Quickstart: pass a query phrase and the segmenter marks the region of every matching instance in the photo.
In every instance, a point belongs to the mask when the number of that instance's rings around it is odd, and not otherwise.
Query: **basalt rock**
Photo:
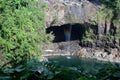
[[[95,21],[93,20],[99,9],[98,5],[99,6],[98,4],[96,7],[96,4],[94,4],[91,2],[87,0],[39,0],[39,4],[45,3],[49,6],[48,7],[45,11],[46,24],[48,27],[51,26],[57,26],[70,23],[85,23],[85,22],[89,23],[93,23]]]
[[[63,33],[62,37],[64,37],[64,26],[68,26],[66,24],[72,25],[72,27],[71,35],[75,37],[77,35],[75,34],[73,35],[74,32],[75,32],[81,36],[80,39],[80,43],[75,44],[76,42],[72,41],[75,39],[71,39],[72,42],[69,47],[71,48],[69,51],[72,53],[70,54],[76,55],[81,57],[85,57],[96,58],[100,60],[106,60],[104,61],[113,60],[111,61],[115,60],[118,62],[120,59],[120,38],[116,38],[118,37],[116,36],[120,34],[119,27],[120,27],[119,25],[115,25],[111,20],[115,17],[112,16],[110,19],[106,20],[105,18],[108,13],[101,14],[100,15],[99,10],[103,8],[100,2],[100,0],[39,0],[39,7],[41,7],[42,3],[46,3],[47,4],[47,8],[43,11],[45,12],[46,26],[48,30],[51,28],[56,27],[50,32],[57,33],[61,32],[62,35]],[[58,43],[53,43],[55,44],[51,47],[46,49],[51,49],[43,53],[48,53],[52,54],[61,53],[66,54],[67,50],[68,51],[68,48],[66,47],[68,43],[62,42]],[[60,39],[60,33],[59,35],[55,35],[56,40],[57,38]],[[77,28],[77,31],[72,28],[75,27],[79,27],[80,29]],[[75,24],[79,24],[80,26],[75,25]],[[78,40],[79,36],[77,39],[74,40]],[[66,41],[64,40],[63,40],[61,41]],[[53,50],[53,52],[50,51]],[[97,16],[97,21],[96,19]],[[80,27],[81,26],[83,27]],[[56,37],[57,36],[59,37]]]
[[[45,15],[46,25],[47,27],[54,26],[60,26],[66,24],[77,24],[75,23],[84,24],[86,26],[88,24],[98,25],[97,26],[96,33],[99,34],[105,34],[109,33],[110,29],[113,34],[115,32],[115,29],[113,32],[111,28],[112,23],[111,25],[111,20],[107,20],[106,22],[105,15],[103,14],[98,14],[101,8],[102,9],[103,7],[99,0],[93,0],[95,1],[89,0],[39,0],[39,7],[41,7],[42,3],[43,3],[47,4],[47,8],[44,11]]]

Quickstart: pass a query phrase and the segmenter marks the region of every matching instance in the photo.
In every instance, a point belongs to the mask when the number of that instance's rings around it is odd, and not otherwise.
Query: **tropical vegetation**
[[[51,35],[45,33],[45,28],[46,28],[45,24],[44,13],[44,8],[46,8],[46,6],[44,3],[39,9],[38,4],[38,0],[0,0],[0,54],[2,57],[4,61],[0,61],[0,80],[118,80],[120,79],[119,74],[120,76],[120,68],[119,66],[115,67],[111,65],[105,68],[99,70],[96,74],[82,73],[80,68],[74,67],[61,67],[61,66],[56,64],[56,63],[45,62],[41,62],[39,61],[40,55],[42,51],[42,47],[44,43],[49,42],[50,38]],[[110,22],[114,24],[114,28],[115,27],[119,28],[117,30],[118,35],[114,36],[117,38],[120,38],[119,34],[120,32],[120,0],[102,0],[101,2],[104,6],[104,8],[100,11],[103,12],[108,12],[108,14],[105,14],[106,21]],[[90,29],[85,33],[87,34],[91,33],[89,34],[93,35],[93,33]],[[92,40],[89,36],[84,40],[88,40],[92,42]]]

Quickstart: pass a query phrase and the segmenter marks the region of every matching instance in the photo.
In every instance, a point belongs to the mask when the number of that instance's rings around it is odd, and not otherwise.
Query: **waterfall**
[[[71,38],[72,24],[72,14],[75,14],[73,16],[82,18],[79,20],[84,20],[85,16],[83,7],[82,6],[83,3],[81,2],[77,4],[80,8],[81,9],[74,7],[73,6],[74,3],[65,3],[67,6],[68,12],[68,16],[69,24],[70,24],[68,28],[66,29],[64,29],[65,38],[68,43],[67,46],[67,55],[70,55],[71,51],[70,53],[70,44]],[[77,14],[76,15],[76,13],[77,13]],[[79,13],[81,14],[78,14]]]
[[[68,54],[67,58],[70,59],[69,54],[70,56],[71,51],[70,53],[70,46],[71,36],[72,24],[72,20],[70,14],[71,14],[70,9],[70,7],[72,6],[68,5],[68,18],[70,21],[69,25],[70,23],[69,27],[68,27],[65,29],[64,30],[65,38],[67,42],[67,56]]]
[[[68,28],[64,29],[65,38],[67,42],[67,55],[70,55],[71,54],[70,49],[71,33],[72,29],[72,14],[73,16],[74,18],[75,16],[77,20],[78,16],[80,19],[78,20],[84,21],[86,17],[83,6],[83,2],[81,1],[80,3],[68,2],[66,3],[65,1],[64,3],[67,7],[68,12],[67,10],[68,16],[67,16],[69,21],[69,25],[70,24]],[[77,7],[73,5],[75,5],[79,6]],[[80,14],[79,15],[79,13],[80,13]],[[73,14],[74,14],[75,15],[73,15]]]

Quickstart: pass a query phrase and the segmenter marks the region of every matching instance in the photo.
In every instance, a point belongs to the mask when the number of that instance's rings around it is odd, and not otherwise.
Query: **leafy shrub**
[[[47,62],[48,63],[44,62],[41,62],[35,59],[33,59],[27,62],[23,62],[19,65],[15,67],[9,66],[6,65],[1,68],[0,71],[0,80],[78,80],[76,79],[80,80],[83,79],[90,80],[92,79],[86,76],[81,74],[77,68],[67,68],[59,66],[55,63]]]
[[[17,66],[15,67],[10,66],[6,65],[2,67],[1,66],[0,73],[0,80],[107,80],[107,79],[111,80],[115,79],[113,80],[119,80],[120,71],[120,67],[118,67],[111,65],[111,64],[106,67],[100,69],[97,73],[93,74],[92,73],[90,77],[88,73],[82,73],[80,69],[76,67],[65,67],[58,65],[56,64],[58,63],[45,62],[41,62],[35,59],[33,59],[26,62],[23,62]]]
[[[45,34],[45,22],[44,17],[43,10],[38,9],[37,2],[39,1],[35,0],[1,0],[0,3],[0,45],[2,53],[4,53],[5,54],[8,61],[12,61],[14,65],[15,64],[21,62],[23,60],[28,60],[34,57],[39,57],[41,49],[41,46],[43,42],[48,41],[47,39],[48,35]],[[44,5],[43,7],[45,7]]]

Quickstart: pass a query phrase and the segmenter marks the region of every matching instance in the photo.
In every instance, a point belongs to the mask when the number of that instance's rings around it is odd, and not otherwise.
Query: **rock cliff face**
[[[48,7],[45,11],[46,22],[47,26],[54,26],[52,25],[56,26],[70,23],[86,23],[84,22],[90,23],[95,21],[93,20],[99,9],[99,7],[92,3],[87,0],[40,0],[39,3],[39,4],[44,3],[45,3],[49,6]]]
[[[104,19],[108,16],[107,15],[103,13],[99,14],[100,9],[104,8],[103,7],[100,2],[99,0],[93,0],[95,1],[89,0],[39,0],[39,5],[41,5],[43,3],[47,4],[47,8],[45,9],[45,13],[46,25],[47,27],[54,26],[60,26],[66,24],[76,24],[74,23],[85,24],[86,26],[86,23],[93,24],[93,25],[97,25],[99,27],[96,30],[98,34],[102,34],[107,33],[109,32],[112,24],[111,23],[112,16],[108,17],[108,20]],[[111,13],[110,11],[106,11],[106,13]],[[118,24],[117,27],[120,27]]]
[[[103,9],[103,7],[100,2],[100,0],[63,0],[40,0],[39,3],[40,6],[42,3],[46,3],[48,6],[45,10],[46,25],[48,28],[52,26],[53,27],[58,27],[58,28],[62,27],[67,24],[72,24],[75,29],[74,25],[76,24],[80,24],[82,27],[81,26],[82,33],[79,34],[81,37],[80,43],[79,43],[82,48],[77,51],[72,51],[77,54],[74,55],[78,55],[82,57],[85,56],[85,57],[100,58],[100,60],[103,60],[104,58],[112,61],[113,60],[117,60],[117,63],[120,59],[120,28],[119,21],[120,23],[119,17],[120,19],[119,15],[117,15],[118,17],[118,22],[117,20],[118,25],[115,25],[111,20],[115,17],[111,10],[104,10],[104,12],[100,12],[101,9]],[[60,29],[53,29],[55,31]],[[73,33],[75,33],[76,30],[72,32]],[[63,33],[64,35],[64,31],[62,29]],[[80,26],[75,26],[78,27]],[[74,43],[73,41],[72,44]],[[75,34],[74,36],[76,36]]]

